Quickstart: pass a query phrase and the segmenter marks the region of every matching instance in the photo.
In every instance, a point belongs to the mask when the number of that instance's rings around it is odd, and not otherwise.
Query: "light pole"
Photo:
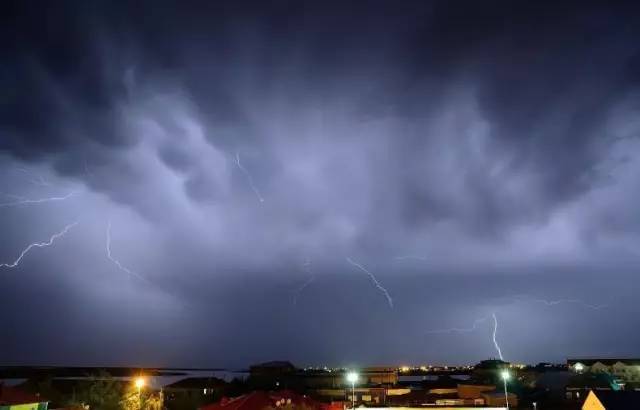
[[[348,382],[350,382],[352,387],[352,408],[355,408],[355,383],[357,382],[358,378],[358,373],[354,372],[355,371],[352,371],[348,372],[346,377]]]
[[[141,391],[141,390],[144,386],[146,383],[145,379],[141,376],[140,376],[135,379],[134,383],[138,393],[138,402],[139,408],[142,408]]]

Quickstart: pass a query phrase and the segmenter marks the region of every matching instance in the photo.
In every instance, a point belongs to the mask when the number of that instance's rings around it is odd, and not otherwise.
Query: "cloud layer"
[[[517,341],[522,332],[559,332],[549,345],[528,344],[528,352],[509,352],[510,341],[503,341],[505,353],[515,360],[538,360],[583,340],[584,352],[568,351],[558,354],[605,353],[611,348],[584,329],[565,335],[566,323],[547,315],[555,307],[566,322],[606,320],[606,315],[573,306],[504,302],[511,294],[526,293],[547,299],[586,299],[607,304],[636,278],[640,224],[634,205],[640,196],[638,89],[640,73],[636,6],[632,3],[610,4],[583,2],[557,4],[498,2],[444,2],[353,5],[297,2],[272,4],[141,2],[135,6],[89,5],[67,2],[37,9],[16,4],[3,20],[2,36],[12,39],[0,77],[5,94],[0,109],[1,226],[4,234],[0,262],[13,261],[29,243],[43,241],[77,219],[79,225],[55,246],[32,252],[19,267],[0,271],[0,286],[13,295],[0,303],[20,330],[6,342],[4,362],[59,362],[71,355],[79,362],[128,362],[137,356],[127,346],[154,345],[139,357],[143,363],[240,365],[281,355],[303,362],[371,362],[477,360],[491,354],[491,339],[478,335],[452,341],[428,329],[465,328],[495,310]],[[23,347],[36,335],[31,327],[65,314],[61,327],[70,336],[57,342],[59,353],[48,353],[41,344]],[[367,276],[344,261],[352,258],[374,273],[395,300],[393,311]],[[352,350],[353,334],[336,343],[329,337],[349,330],[380,337],[365,348]],[[114,258],[145,279],[132,277],[107,258],[106,231],[110,220]],[[632,299],[621,298],[616,311],[625,316],[634,310]],[[111,345],[104,358],[77,346]],[[51,307],[47,313],[24,300],[45,300]],[[521,330],[518,317],[531,319],[533,330]],[[622,285],[603,292],[603,280]],[[394,336],[408,329],[409,343]],[[293,296],[313,274],[317,279]],[[396,331],[381,337],[378,326]],[[444,345],[463,353],[441,352]],[[432,297],[436,289],[450,298]]]

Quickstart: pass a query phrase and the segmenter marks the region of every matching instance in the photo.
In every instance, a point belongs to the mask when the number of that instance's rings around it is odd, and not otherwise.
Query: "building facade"
[[[576,359],[567,359],[567,365],[570,371],[579,374],[583,373],[606,374],[613,376],[616,382],[622,386],[627,383],[640,383],[640,359],[594,358],[580,358]]]

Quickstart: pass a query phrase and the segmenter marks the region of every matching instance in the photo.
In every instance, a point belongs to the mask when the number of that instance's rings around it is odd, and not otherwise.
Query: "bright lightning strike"
[[[236,153],[236,163],[239,169],[244,173],[251,188],[254,192],[260,202],[264,202],[264,199],[255,185],[252,177],[248,170],[246,169],[241,165],[239,153]]]
[[[494,345],[498,353],[500,359],[504,361],[503,356],[499,345],[496,338],[497,331],[498,327],[498,323],[497,318],[495,312],[491,315],[493,316],[494,326],[493,332],[492,336]]]
[[[387,300],[390,307],[393,308],[393,300],[390,295],[386,288],[384,288],[372,273],[365,268],[360,264],[347,257],[346,259],[348,263],[356,267],[366,273],[370,278],[376,287],[383,293]]]
[[[486,321],[487,317],[477,318],[473,323],[472,326],[467,328],[457,328],[439,329],[426,331],[427,334],[436,334],[459,333],[469,333],[477,330],[478,326]]]
[[[594,305],[579,299],[567,299],[549,300],[537,298],[532,297],[528,295],[523,295],[521,296],[515,296],[514,298],[520,301],[525,300],[529,300],[534,302],[543,304],[547,306],[554,306],[566,303],[579,305],[586,308],[594,310],[600,310],[609,306],[605,304]]]
[[[493,342],[496,349],[500,358],[500,360],[505,361],[502,354],[501,349],[497,341],[496,334],[497,334],[498,324],[496,313],[492,313],[494,323],[494,327],[492,335]],[[509,406],[507,386],[507,379],[506,374],[502,376],[503,380],[504,388],[505,401],[507,409],[508,410]]]
[[[108,259],[112,261],[120,270],[130,275],[131,276],[135,276],[142,280],[146,281],[146,279],[141,276],[137,273],[125,267],[116,259],[112,256],[111,249],[111,230],[112,224],[109,220],[106,233],[106,247],[107,255]]]
[[[14,262],[10,263],[6,263],[0,264],[0,268],[1,267],[13,268],[19,265],[21,261],[30,250],[37,247],[39,248],[51,246],[55,241],[57,239],[63,236],[72,228],[78,224],[78,222],[75,222],[66,226],[65,226],[63,230],[51,236],[49,240],[45,242],[38,242],[30,244],[27,248],[25,248]]]
[[[533,299],[533,301],[544,304],[548,306],[554,306],[563,303],[570,303],[577,304],[590,309],[597,310],[607,307],[606,304],[599,305],[595,305],[589,304],[581,300],[577,299],[566,299],[554,300],[550,301],[542,299]]]
[[[64,201],[77,194],[78,193],[74,191],[66,195],[62,196],[47,197],[36,199],[29,199],[12,195],[10,196],[16,198],[16,200],[10,202],[0,203],[0,207],[20,206],[21,205],[38,204],[48,202]]]

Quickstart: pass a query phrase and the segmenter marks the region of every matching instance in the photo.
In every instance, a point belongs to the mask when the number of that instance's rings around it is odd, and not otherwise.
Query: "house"
[[[509,407],[518,407],[518,399],[517,395],[509,392],[506,398],[504,391],[496,391],[490,392],[486,392],[482,393],[482,397],[486,406],[495,407],[507,407],[507,397]]]
[[[220,379],[213,377],[189,377],[168,385],[163,388],[164,398],[165,404],[170,408],[184,406],[188,406],[193,408],[206,403],[210,403],[219,398],[222,394],[226,386],[226,382]]]
[[[623,410],[640,409],[640,392],[632,391],[595,391],[591,390],[588,394],[581,408],[583,410]]]
[[[48,402],[43,400],[38,396],[29,394],[21,390],[14,387],[5,386],[4,384],[0,383],[0,410],[47,410]]]
[[[457,393],[460,398],[467,399],[478,399],[482,397],[482,393],[490,392],[496,389],[496,385],[487,385],[465,384],[457,384]]]
[[[634,358],[575,358],[573,359],[567,359],[567,366],[573,373],[604,373],[612,375],[621,384],[628,382],[640,382],[640,359]]]
[[[293,387],[298,381],[296,378],[296,367],[288,361],[273,361],[250,366],[250,373],[248,381],[252,387],[257,390],[268,390]]]
[[[365,387],[345,388],[338,388],[316,389],[308,391],[315,397],[322,402],[332,402],[341,401],[350,402],[354,397],[357,404],[380,405],[386,403],[389,390],[391,390],[393,395],[402,392],[409,392],[408,389],[389,389],[385,387]]]
[[[421,389],[411,390],[401,395],[387,395],[387,405],[398,407],[407,406],[414,406],[418,407],[431,406],[481,406],[486,404],[487,400],[486,395],[496,395],[490,399],[494,406],[504,406],[505,399],[504,392],[494,390],[497,388],[493,385],[483,385],[461,384],[459,382],[455,388],[444,387],[442,388],[432,387],[428,389]],[[514,394],[509,392],[509,402],[511,406],[518,403],[518,397]]]
[[[311,370],[298,370],[295,375],[296,385],[307,389],[317,388],[315,389],[350,387],[350,383],[346,380],[346,370],[333,371],[320,369],[313,369]],[[393,386],[398,384],[398,376],[396,368],[384,367],[369,367],[367,368],[362,368],[358,370],[359,377],[358,386]]]

